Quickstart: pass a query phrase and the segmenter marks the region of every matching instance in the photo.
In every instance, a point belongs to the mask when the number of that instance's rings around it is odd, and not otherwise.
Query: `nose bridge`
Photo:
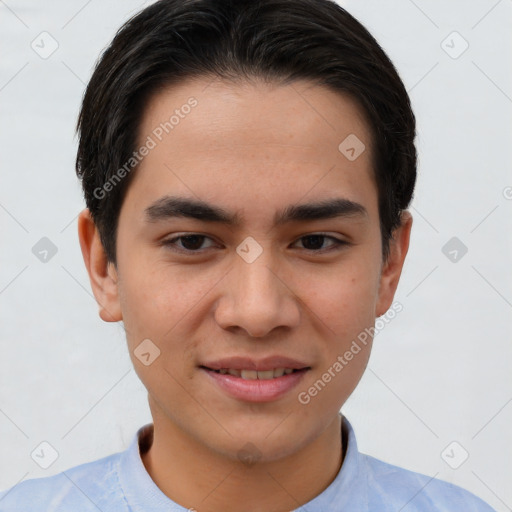
[[[249,303],[261,303],[261,299],[267,301],[275,301],[279,302],[279,298],[283,291],[281,288],[282,285],[276,275],[275,271],[271,270],[273,266],[271,251],[267,249],[265,252],[266,256],[261,255],[254,262],[238,261],[236,267],[235,271],[239,285],[238,298]]]
[[[217,320],[223,328],[236,327],[242,328],[252,336],[257,337],[263,336],[276,327],[281,326],[293,327],[298,320],[299,314],[291,292],[278,276],[276,270],[277,266],[273,252],[269,247],[264,248],[254,240],[244,240],[237,249],[238,254],[233,263],[233,268],[229,275],[228,290],[225,290],[224,300],[230,297],[217,311]]]

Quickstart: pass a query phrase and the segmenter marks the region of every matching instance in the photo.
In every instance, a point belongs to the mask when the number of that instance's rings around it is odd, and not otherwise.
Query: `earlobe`
[[[99,306],[99,314],[102,319],[107,322],[116,322],[122,320],[122,314],[120,305],[119,296],[117,272],[112,262],[108,262],[99,234],[98,230],[89,211],[86,207],[79,215],[78,220],[78,232],[81,249],[84,261],[89,277],[93,293]]]
[[[376,310],[376,317],[382,316],[390,308],[397,288],[409,246],[410,236],[413,219],[411,213],[407,210],[402,212],[401,219],[401,224],[394,232],[389,247],[389,256],[382,269],[379,288],[379,295]]]

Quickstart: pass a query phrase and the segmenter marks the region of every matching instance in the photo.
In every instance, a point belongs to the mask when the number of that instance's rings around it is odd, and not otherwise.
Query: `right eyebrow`
[[[145,209],[145,217],[147,222],[153,223],[177,217],[190,218],[206,222],[215,222],[237,227],[241,226],[243,220],[238,213],[231,213],[220,207],[200,200],[174,196],[164,196]],[[274,216],[274,226],[294,222],[305,222],[340,217],[368,217],[368,211],[360,204],[345,198],[334,198],[317,202],[313,202],[296,205],[292,204],[277,212]]]

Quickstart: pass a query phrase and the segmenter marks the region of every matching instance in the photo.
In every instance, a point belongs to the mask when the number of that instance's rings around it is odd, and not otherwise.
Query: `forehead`
[[[371,135],[362,111],[350,97],[332,91],[325,87],[302,81],[284,85],[255,82],[233,82],[203,78],[185,82],[159,91],[148,102],[138,130],[138,148],[151,147],[140,163],[126,195],[138,198],[139,209],[145,208],[150,200],[154,201],[165,194],[176,193],[217,203],[248,209],[247,198],[252,196],[255,208],[262,201],[271,208],[272,203],[293,203],[306,196],[310,200],[323,200],[337,188],[346,199],[361,203],[368,194],[376,195],[371,162]]]
[[[211,150],[218,146],[256,144],[292,144],[296,142],[302,146],[323,139],[326,144],[333,143],[336,150],[338,140],[356,132],[368,147],[371,143],[367,122],[361,109],[349,95],[303,80],[283,85],[275,82],[265,83],[258,79],[231,81],[204,77],[194,79],[159,90],[148,101],[139,129],[139,139],[156,130],[163,128],[162,136],[170,135],[184,139],[189,136],[195,137],[199,131],[202,136],[201,144],[195,148],[201,150],[206,147]],[[181,122],[188,118],[187,124]],[[196,104],[191,109],[189,104]],[[172,137],[167,137],[168,143]]]

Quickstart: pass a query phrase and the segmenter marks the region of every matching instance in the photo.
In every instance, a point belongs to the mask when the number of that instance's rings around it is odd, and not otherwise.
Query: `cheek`
[[[154,261],[148,264],[147,258],[134,258],[127,263],[121,288],[123,314],[126,313],[126,320],[134,322],[136,326],[143,327],[161,335],[173,327],[173,325],[185,316],[206,294],[211,286],[209,281],[198,279],[193,272],[184,270],[178,266],[163,262]]]
[[[177,368],[189,368],[187,361],[192,360],[197,342],[197,337],[190,336],[191,331],[197,331],[208,312],[205,308],[208,307],[208,294],[213,292],[214,286],[220,279],[217,275],[202,279],[195,276],[192,271],[184,271],[176,266],[164,265],[152,265],[152,270],[142,268],[142,261],[139,265],[134,261],[131,266],[142,270],[135,272],[127,272],[120,287],[121,304],[128,343],[132,353],[143,339],[151,339],[160,351],[158,364],[174,372]],[[134,359],[135,364],[141,365]]]
[[[344,339],[348,336],[356,334],[358,330],[363,329],[372,323],[375,318],[375,309],[378,296],[378,274],[374,266],[365,262],[347,261],[329,273],[310,276],[305,283],[303,293],[307,305],[323,322],[326,328],[330,328],[332,336],[337,336]]]
[[[319,328],[318,349],[319,363],[315,374],[304,388],[304,398],[311,407],[311,414],[323,415],[327,407],[332,413],[337,412],[354,390],[363,374],[367,365],[372,345],[371,329],[375,319],[375,307],[378,289],[377,276],[371,267],[362,265],[362,269],[355,265],[347,272],[338,272],[335,277],[321,281],[310,296],[309,306],[323,322],[318,323]]]

